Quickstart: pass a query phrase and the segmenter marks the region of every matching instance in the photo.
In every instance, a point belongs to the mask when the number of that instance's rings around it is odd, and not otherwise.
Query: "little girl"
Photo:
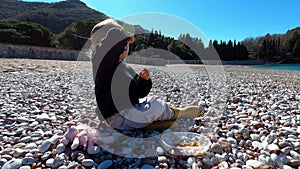
[[[147,102],[139,102],[139,99],[146,97],[150,91],[152,86],[152,83],[149,72],[146,68],[139,73],[137,73],[130,67],[123,62],[128,55],[129,49],[129,45],[134,42],[134,37],[124,30],[124,28],[113,19],[108,19],[95,25],[91,32],[91,37],[94,48],[92,61],[95,86],[95,92],[97,103],[97,110],[96,112],[100,120],[106,120],[107,124],[116,129],[123,130],[129,130],[137,128],[161,129],[166,127],[164,121],[175,121],[177,117],[193,118],[200,116],[201,112],[197,106],[192,106],[182,109],[170,107],[162,101],[158,100],[154,100]]]

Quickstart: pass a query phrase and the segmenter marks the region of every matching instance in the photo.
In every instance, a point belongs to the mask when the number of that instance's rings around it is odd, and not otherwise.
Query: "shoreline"
[[[296,71],[300,70],[300,63],[292,63],[278,64],[274,63],[266,64],[237,64],[241,61],[232,61],[238,63],[236,64],[212,64],[208,65],[204,64],[168,64],[161,66],[164,67],[177,67],[175,66],[184,67],[207,67],[205,66],[211,67],[216,66],[220,66],[224,68],[229,67],[241,67],[247,69],[258,69],[267,70],[265,69],[274,70],[292,71]],[[0,58],[0,62],[8,63],[17,62],[15,63],[20,63],[28,61],[28,62],[33,63],[40,64],[38,63],[44,62],[48,64],[53,64],[57,62],[75,65],[78,63],[85,63],[90,65],[91,61],[86,61],[68,60],[64,60],[44,59],[39,59],[19,58]],[[154,66],[161,67],[158,65],[147,65],[132,63],[128,63],[129,65],[146,66]],[[287,69],[281,68],[283,66],[294,66],[297,68]],[[275,68],[278,66],[279,68]]]

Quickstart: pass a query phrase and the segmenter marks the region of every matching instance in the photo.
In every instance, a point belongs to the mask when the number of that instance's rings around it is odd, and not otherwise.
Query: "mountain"
[[[100,21],[109,18],[108,16],[102,13],[90,8],[84,3],[78,0],[69,0],[53,3],[26,2],[21,1],[17,0],[1,0],[0,7],[1,8],[0,15],[0,19],[12,19],[31,22],[40,24],[50,29],[52,32],[57,34],[63,32],[65,28],[75,21],[81,19],[96,19]]]

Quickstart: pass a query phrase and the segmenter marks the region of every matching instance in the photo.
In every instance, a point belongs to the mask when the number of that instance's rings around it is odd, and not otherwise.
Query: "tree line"
[[[276,62],[287,63],[295,62],[299,63],[300,61],[300,27],[291,30],[289,30],[284,34],[266,34],[265,36],[253,38],[248,38],[243,41],[242,40],[242,44],[246,46],[248,50],[249,54],[249,57],[255,59],[259,60],[263,60],[268,63]]]
[[[207,46],[206,48],[201,39],[192,37],[188,34],[181,34],[178,39],[162,35],[160,31],[153,31],[135,35],[135,41],[130,49],[131,53],[139,51],[143,51],[142,54],[145,57],[154,57],[171,60],[176,59],[187,60],[218,59],[216,56],[211,56],[214,54],[209,51],[216,49],[218,54],[222,60],[238,60],[247,59],[246,52],[242,54],[244,48],[241,44],[234,41],[233,45],[231,41],[227,43],[221,41],[221,45],[214,41],[213,45]],[[39,24],[24,21],[10,20],[0,20],[0,42],[22,44],[69,49],[81,50],[84,45],[89,42],[90,31],[98,21],[93,19],[89,20],[78,20],[74,22],[65,29],[65,31],[60,34],[54,34],[47,28]],[[148,49],[160,49],[167,52],[158,52]]]
[[[173,59],[178,59],[178,57],[182,60],[216,60],[220,59],[226,61],[240,60],[244,60],[248,59],[248,52],[246,47],[239,42],[234,41],[234,44],[230,39],[227,44],[226,42],[222,41],[219,43],[216,39],[212,42],[210,39],[209,45],[205,46],[204,42],[199,38],[195,37],[191,37],[190,33],[181,34],[177,40],[173,38],[163,36],[160,31],[152,31],[149,33],[137,35],[135,41],[132,46],[132,52],[139,51],[144,49],[155,48],[162,49],[171,53],[152,53],[155,51],[151,50],[143,53],[144,56],[155,57],[172,60]]]

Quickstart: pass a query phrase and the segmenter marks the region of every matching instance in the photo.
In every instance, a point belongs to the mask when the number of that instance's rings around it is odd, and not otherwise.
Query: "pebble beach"
[[[102,128],[95,112],[96,105],[94,93],[91,62],[15,59],[0,59],[0,169],[29,169],[34,168],[83,169],[107,169],[111,168],[130,169],[151,169],[155,168],[178,169],[198,169],[202,168],[229,169],[256,169],[260,168],[269,169],[300,169],[300,71],[260,69],[251,68],[244,66],[225,66],[215,72],[208,69],[203,65],[169,65],[163,66],[131,65],[137,72],[148,67],[153,83],[153,87],[149,96],[165,101],[172,106],[183,107],[190,105],[198,105],[204,111],[204,115],[195,119],[178,120],[179,126],[169,128],[165,132],[192,132],[206,135],[211,143],[208,150],[200,155],[183,156],[170,154],[159,141],[144,145],[138,141],[128,141],[120,139],[120,135],[125,134],[133,138],[143,138],[160,135],[161,131],[146,131],[142,130],[126,131],[111,135],[106,129]],[[110,145],[101,145],[96,153],[90,153],[80,146],[74,150],[69,144],[64,145],[61,141],[70,126],[85,124],[92,128],[99,128],[101,137],[107,137],[111,136],[115,142]],[[119,145],[120,149],[115,149],[115,144]],[[146,156],[151,153],[155,156]]]

